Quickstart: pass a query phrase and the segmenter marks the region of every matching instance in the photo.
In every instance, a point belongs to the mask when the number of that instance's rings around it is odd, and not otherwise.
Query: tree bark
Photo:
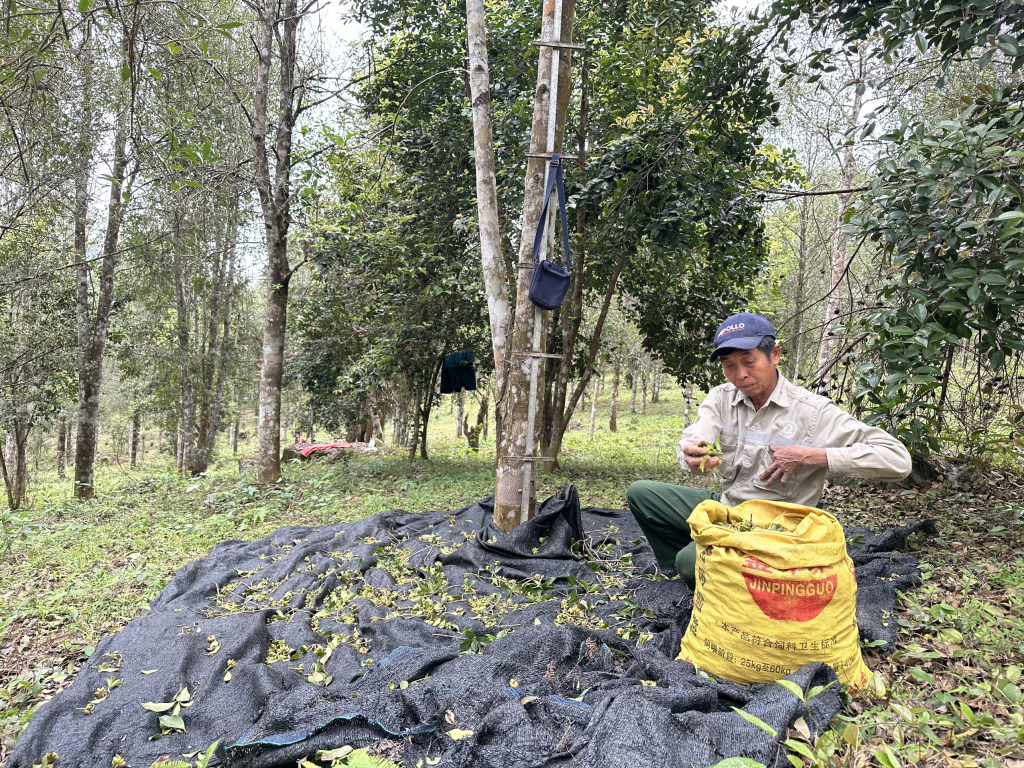
[[[589,437],[592,442],[595,434],[597,406],[600,381],[599,379],[595,379],[591,407],[590,422]]]
[[[7,492],[9,508],[14,511],[22,507],[26,499],[27,485],[27,444],[31,427],[27,419],[16,416],[12,421],[12,428],[6,434],[6,451],[0,448],[0,464],[3,464],[3,478]]]
[[[684,389],[684,428],[688,427],[691,422],[692,408],[693,388],[691,383],[687,383]]]
[[[617,360],[614,364],[610,405],[609,429],[612,433],[617,431],[617,410],[621,370],[621,362]]]
[[[179,384],[180,406],[178,456],[177,468],[179,472],[187,471],[191,473],[195,463],[195,406],[190,363],[191,359],[189,320],[190,316],[189,303],[184,284],[185,280],[183,258],[176,237],[174,248],[175,288],[177,315],[176,328],[178,347],[180,386]],[[178,222],[176,213],[175,227],[177,230]]]
[[[516,306],[511,346],[512,359],[507,367],[505,390],[499,393],[498,407],[502,414],[497,453],[498,458],[494,514],[495,523],[506,531],[525,521],[522,511],[525,505],[527,518],[535,514],[535,484],[530,482],[529,496],[523,505],[524,456],[527,444],[527,415],[529,408],[532,337],[535,317],[534,308],[528,297],[531,274],[531,268],[519,267]],[[533,240],[540,221],[547,163],[543,158],[529,157],[527,166],[519,257],[520,264],[532,263]],[[553,65],[553,48],[543,45],[540,50],[530,150],[530,154],[541,155],[547,151],[551,77]],[[558,80],[553,150],[559,153],[562,149],[566,112],[570,96],[571,49],[562,49],[558,57],[558,71],[553,74]],[[571,42],[576,0],[563,0],[559,41]],[[546,0],[540,39],[555,39],[555,2]]]
[[[62,479],[65,477],[66,459],[67,427],[67,419],[62,415],[58,421],[57,440],[57,450],[56,454],[57,464],[57,476]]]
[[[75,459],[75,498],[82,500],[94,498],[94,466],[98,436],[98,418],[104,354],[111,309],[114,297],[114,279],[118,256],[119,235],[131,187],[127,147],[129,128],[129,108],[125,107],[119,115],[113,143],[113,161],[109,181],[111,186],[107,210],[107,222],[103,244],[101,269],[97,292],[95,311],[91,310],[89,298],[90,268],[86,260],[85,219],[82,206],[87,210],[87,199],[83,202],[78,199],[82,187],[76,186],[76,245],[80,355],[78,363],[78,417]]]
[[[642,368],[640,376],[641,378],[641,414],[646,415],[648,397],[647,397],[649,381],[647,371]]]
[[[139,456],[139,443],[141,431],[141,413],[136,409],[132,414],[130,428],[130,446],[129,455],[130,467],[134,469],[137,465]]]
[[[503,268],[490,105],[491,103],[484,0],[466,0],[470,96],[473,119],[478,218],[481,247],[481,260],[488,308],[495,368],[496,389],[500,397],[505,385],[505,361],[512,318],[505,272]]]
[[[265,227],[268,259],[266,275],[268,292],[265,319],[259,394],[257,476],[260,483],[276,482],[280,477],[281,401],[289,283],[293,273],[288,260],[287,238],[290,221],[291,186],[290,181],[292,134],[296,118],[295,101],[296,89],[297,29],[301,19],[296,0],[264,0],[259,12],[259,30],[258,59],[251,128],[254,153],[255,184],[259,195]],[[271,171],[270,150],[267,145],[267,117],[275,40],[278,52],[278,108],[273,150],[274,162]]]
[[[458,438],[463,436],[463,424],[462,424],[465,413],[465,390],[459,390],[461,391],[455,395],[455,405],[456,437]]]
[[[191,474],[198,475],[208,468],[217,426],[212,420],[215,380],[218,369],[219,350],[218,339],[221,326],[221,314],[222,292],[226,276],[226,261],[218,252],[214,257],[211,286],[207,308],[206,326],[204,334],[205,338],[200,341],[200,383],[197,446],[190,469]]]
[[[639,363],[634,365],[634,366],[631,376],[631,394],[630,415],[636,415],[637,411],[637,398],[639,386]]]
[[[9,449],[5,451],[3,443],[11,444],[10,437],[10,432],[5,437],[4,441],[0,441],[0,472],[2,472],[5,490],[7,495],[9,509],[13,510],[18,509],[13,490],[13,473],[9,470],[7,456],[10,452]]]

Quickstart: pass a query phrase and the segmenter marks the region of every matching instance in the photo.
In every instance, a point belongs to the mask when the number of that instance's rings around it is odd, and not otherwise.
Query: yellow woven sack
[[[853,564],[847,555],[843,528],[835,517],[823,510],[780,502],[750,501],[731,508],[709,499],[696,507],[688,520],[697,549],[697,583],[692,614],[679,657],[716,676],[741,683],[773,682],[814,661],[824,661],[834,668],[843,683],[859,688],[865,686],[872,675],[861,659],[856,613],[856,584]]]

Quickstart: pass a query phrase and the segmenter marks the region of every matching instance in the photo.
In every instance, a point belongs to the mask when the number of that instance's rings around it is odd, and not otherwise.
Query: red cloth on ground
[[[330,449],[341,448],[348,448],[352,447],[352,444],[347,442],[332,442],[328,443],[320,443],[306,446],[298,451],[304,458],[309,458],[310,455],[316,452]]]

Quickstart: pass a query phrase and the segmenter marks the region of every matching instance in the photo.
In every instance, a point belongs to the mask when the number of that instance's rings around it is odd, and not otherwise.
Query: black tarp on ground
[[[146,768],[164,754],[176,758],[221,741],[220,762],[233,766],[289,766],[319,749],[384,745],[402,764],[508,768],[515,766],[707,766],[734,755],[786,766],[784,749],[732,710],[736,706],[760,718],[781,734],[798,718],[825,726],[840,707],[835,684],[811,700],[811,711],[778,684],[747,686],[707,680],[675,657],[689,618],[692,593],[678,580],[657,575],[653,556],[628,510],[581,509],[573,487],[544,503],[537,518],[507,535],[493,525],[489,499],[454,513],[383,513],[360,522],[316,528],[287,527],[260,541],[219,543],[206,558],[184,567],[153,602],[148,613],[103,642],[69,688],[39,709],[13,752],[10,768],[29,768],[49,751],[58,754],[60,767],[109,765],[116,754],[134,768]],[[863,637],[895,642],[894,594],[919,582],[916,560],[895,551],[919,525],[878,534],[850,530],[851,554],[858,567],[858,619]],[[158,713],[145,710],[141,702],[170,703],[185,685],[194,703],[179,710],[187,731],[159,737]],[[790,677],[806,690],[836,680],[830,668],[813,663]],[[89,707],[110,679],[122,681]],[[455,729],[473,733],[458,741],[448,733]]]

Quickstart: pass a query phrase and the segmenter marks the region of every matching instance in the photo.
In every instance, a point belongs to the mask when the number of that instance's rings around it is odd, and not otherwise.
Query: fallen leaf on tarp
[[[166,712],[175,706],[175,702],[161,703],[145,702],[140,705],[146,710],[156,712]]]
[[[178,715],[164,715],[159,718],[160,726],[171,730],[185,731],[185,726],[182,718]]]
[[[346,745],[332,750],[321,750],[317,752],[316,759],[320,762],[327,762],[342,759],[354,751],[354,747]]]
[[[461,729],[452,729],[447,731],[447,735],[455,741],[463,740],[474,735],[474,731]]]

